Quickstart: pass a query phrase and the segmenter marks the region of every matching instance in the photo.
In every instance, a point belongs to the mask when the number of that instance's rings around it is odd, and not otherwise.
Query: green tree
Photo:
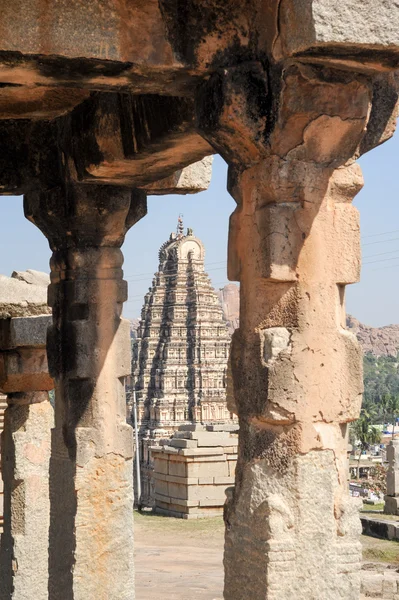
[[[388,406],[388,410],[393,422],[392,438],[394,438],[395,426],[396,420],[399,414],[399,394],[391,394],[389,399]]]
[[[366,411],[363,408],[359,419],[354,423],[353,428],[355,437],[359,444],[360,448],[357,469],[357,478],[359,478],[360,472],[360,462],[362,453],[372,444],[380,443],[381,437],[381,433],[377,427],[373,423],[372,416]]]

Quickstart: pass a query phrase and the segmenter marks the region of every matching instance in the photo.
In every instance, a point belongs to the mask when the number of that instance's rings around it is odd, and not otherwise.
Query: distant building
[[[183,235],[183,222],[179,219],[177,232],[171,234],[169,240],[162,245],[159,252],[159,269],[154,277],[152,286],[145,297],[136,341],[133,347],[132,379],[137,399],[138,423],[141,441],[143,465],[152,468],[148,448],[161,439],[170,437],[181,425],[195,423],[213,424],[233,422],[235,417],[228,411],[226,404],[226,373],[230,342],[230,337],[219,299],[204,269],[204,246],[189,228]],[[152,495],[149,490],[144,475],[143,496]]]

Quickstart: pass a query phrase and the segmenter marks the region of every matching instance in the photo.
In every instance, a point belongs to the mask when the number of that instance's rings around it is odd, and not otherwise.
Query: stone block
[[[158,456],[156,456],[154,462],[154,469],[155,473],[169,474],[167,473],[169,472],[168,465],[168,460],[163,460]]]
[[[187,494],[185,497],[189,500],[205,501],[209,501],[207,500],[218,502],[219,504],[223,504],[226,498],[225,493],[225,486],[217,486],[213,484],[211,485],[202,485],[187,487]]]
[[[182,432],[189,432],[202,431],[206,431],[206,430],[205,426],[199,423],[195,423],[191,424],[187,424],[179,426],[179,430],[175,433]]]
[[[168,482],[164,481],[161,479],[155,478],[155,490],[156,494],[160,494],[165,496],[169,496],[169,493]]]
[[[21,348],[18,350],[0,353],[0,389],[5,393],[9,393],[25,391],[44,391],[54,389],[54,383],[48,372],[47,357],[45,349],[33,348]]]
[[[227,424],[216,424],[206,425],[206,430],[212,432],[231,432],[231,433],[240,431],[239,430],[239,423],[229,424],[225,423]]]
[[[234,484],[234,477],[232,476],[223,477],[219,476],[217,476],[213,478],[213,482],[214,484],[225,485],[230,485]]]
[[[214,482],[214,477],[210,476],[206,477],[200,477],[198,480],[199,485],[212,485]]]
[[[51,310],[47,303],[47,287],[49,283],[49,276],[45,274],[34,271],[28,271],[24,273],[13,273],[12,278],[0,274],[0,318],[5,319],[15,317],[21,317],[35,315],[51,314]],[[28,283],[27,279],[32,279]]]
[[[182,456],[194,457],[205,456],[212,456],[223,455],[223,448],[219,446],[215,447],[209,448],[205,447],[201,448],[183,449],[179,451]]]
[[[199,501],[199,503],[200,507],[219,506],[223,506],[225,501],[225,497],[222,499],[210,499],[212,498],[207,499],[203,499]]]
[[[0,351],[9,350],[21,347],[46,347],[47,328],[52,323],[52,317],[49,315],[40,315],[42,316],[19,317],[8,319],[0,319]]]
[[[190,434],[190,439],[198,441],[198,447],[209,447],[238,446],[238,438],[230,437],[229,433],[223,432],[201,432],[199,433],[195,432]]]
[[[172,498],[186,500],[191,499],[193,498],[190,498],[188,490],[191,489],[183,483],[181,484],[177,484],[169,481],[168,486],[168,492],[170,497]]]
[[[385,502],[384,511],[385,514],[398,515],[399,513],[399,497],[387,496],[384,497]]]
[[[208,189],[210,183],[212,172],[212,166],[213,156],[207,156],[205,158],[177,171],[172,175],[166,178],[148,185],[145,188],[148,194],[153,195],[176,194],[192,194]]]
[[[186,439],[173,438],[169,441],[169,445],[176,448],[197,448],[197,442],[196,440]]]
[[[220,462],[204,463],[205,462],[194,463],[187,465],[187,477],[203,477],[228,476],[228,465],[227,461],[218,461]]]
[[[166,454],[179,454],[179,449],[171,446],[170,445],[166,445],[162,447],[162,452],[164,452]]]
[[[372,572],[368,573],[363,571],[361,578],[361,593],[367,597],[382,598],[383,588],[383,580],[384,578],[382,574],[377,574]]]
[[[220,461],[218,462],[206,463],[202,462],[196,463],[192,463],[187,465],[187,477],[207,477],[224,476],[228,476],[228,465],[227,461]]]
[[[187,477],[188,473],[187,472],[187,468],[186,464],[182,461],[178,461],[170,460],[169,463],[169,474],[174,476],[183,477]]]
[[[279,28],[280,38],[277,52],[287,56],[304,53],[317,56],[329,63],[335,58],[342,64],[352,64],[357,61],[364,62],[370,61],[371,65],[378,69],[379,59],[382,64],[391,64],[389,58],[393,59],[399,50],[399,8],[389,0],[351,0],[345,3],[338,0],[286,0],[281,4],[279,15]]]
[[[236,466],[237,463],[234,461],[228,461],[228,476],[233,478],[234,480],[235,476]]]

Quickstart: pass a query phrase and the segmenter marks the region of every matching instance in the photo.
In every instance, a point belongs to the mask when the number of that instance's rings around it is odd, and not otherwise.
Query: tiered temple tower
[[[159,269],[154,277],[152,286],[146,295],[133,358],[133,379],[137,395],[138,419],[142,436],[157,437],[170,435],[182,424],[195,422],[224,423],[233,418],[226,405],[226,370],[229,351],[230,339],[219,300],[204,269],[204,246],[190,228],[184,236],[182,221],[179,217],[177,230],[161,247],[159,253]]]

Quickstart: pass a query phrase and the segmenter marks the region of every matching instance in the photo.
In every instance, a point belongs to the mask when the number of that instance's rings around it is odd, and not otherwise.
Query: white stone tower
[[[206,423],[225,423],[233,418],[226,406],[226,372],[230,340],[219,299],[204,269],[204,246],[189,228],[184,236],[182,220],[179,216],[177,230],[161,247],[159,253],[159,269],[154,277],[152,286],[146,295],[133,358],[133,379],[137,395],[139,427],[142,436],[156,437],[170,435],[182,424],[199,422]]]

